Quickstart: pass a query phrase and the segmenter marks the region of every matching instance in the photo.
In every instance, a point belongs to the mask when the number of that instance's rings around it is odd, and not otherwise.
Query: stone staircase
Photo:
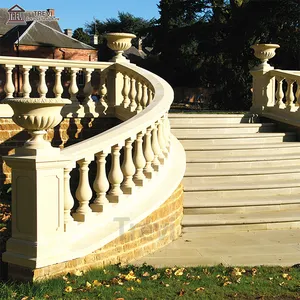
[[[187,157],[187,168],[183,182],[185,189],[183,228],[183,232],[188,232],[208,230],[247,230],[300,228],[300,145],[294,132],[276,132],[276,125],[272,123],[261,123],[250,114],[170,114],[170,121],[173,134],[178,138],[185,148]]]

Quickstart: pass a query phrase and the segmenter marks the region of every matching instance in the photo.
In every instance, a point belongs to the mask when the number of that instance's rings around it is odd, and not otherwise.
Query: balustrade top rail
[[[88,61],[68,60],[48,59],[30,58],[16,57],[4,56],[0,56],[0,65],[10,65],[33,66],[45,66],[49,67],[80,68],[104,69],[113,64],[112,62],[92,62]]]
[[[300,79],[300,71],[291,71],[287,70],[275,69],[276,70],[271,70],[270,73],[271,76],[277,76],[282,77],[287,79],[291,79],[298,80]]]

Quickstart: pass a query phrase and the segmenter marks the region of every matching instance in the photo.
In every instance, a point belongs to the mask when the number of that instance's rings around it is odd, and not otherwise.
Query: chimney
[[[54,17],[55,15],[55,9],[50,8],[52,9],[47,9],[47,11],[49,15],[49,16]]]
[[[68,37],[72,37],[72,29],[64,29],[64,32]]]
[[[98,35],[95,34],[90,36],[90,41],[92,45],[98,45]]]

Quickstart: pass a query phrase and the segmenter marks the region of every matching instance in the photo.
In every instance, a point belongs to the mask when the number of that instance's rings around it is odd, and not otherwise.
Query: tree
[[[72,37],[84,43],[89,44],[90,42],[90,38],[89,34],[84,31],[83,28],[78,28],[74,30]]]
[[[104,21],[101,21],[95,18],[94,21],[85,24],[86,32],[90,34],[98,34],[99,36],[105,33],[112,32],[123,32],[136,34],[138,38],[145,36],[148,32],[148,28],[154,25],[156,19],[147,20],[140,17],[136,17],[129,13],[119,12],[118,14],[118,18],[109,18]],[[136,46],[138,41],[135,41]]]

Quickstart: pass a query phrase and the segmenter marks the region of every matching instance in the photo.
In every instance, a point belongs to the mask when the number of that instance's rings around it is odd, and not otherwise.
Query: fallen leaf
[[[198,287],[200,288],[196,288],[195,292],[204,291],[206,289],[203,287]]]
[[[227,282],[224,282],[223,286],[231,285],[233,283],[229,281],[225,281]]]
[[[133,271],[131,271],[125,276],[125,280],[129,281],[133,281],[137,278],[136,277]]]
[[[132,287],[127,288],[127,291],[133,291],[134,289],[134,287],[130,286]]]
[[[177,293],[179,297],[180,296],[184,296],[185,292],[185,291],[186,290],[182,289]]]
[[[71,286],[67,286],[64,291],[68,293],[72,292],[72,287]]]
[[[97,280],[94,280],[92,283],[93,285],[99,287],[97,286],[102,286],[102,283]]]
[[[91,288],[92,284],[91,283],[87,281],[86,283],[86,287],[89,288]]]
[[[78,277],[83,276],[83,272],[79,270],[76,270],[74,273],[74,275]]]
[[[141,283],[141,279],[137,279],[136,281],[137,283]]]
[[[142,274],[143,277],[147,277],[151,275],[147,272],[146,272]]]
[[[174,275],[177,276],[182,276],[185,269],[186,268],[182,268],[178,269],[177,271],[175,271]]]
[[[21,298],[21,300],[25,300],[29,299],[29,296],[23,296],[25,297]]]

